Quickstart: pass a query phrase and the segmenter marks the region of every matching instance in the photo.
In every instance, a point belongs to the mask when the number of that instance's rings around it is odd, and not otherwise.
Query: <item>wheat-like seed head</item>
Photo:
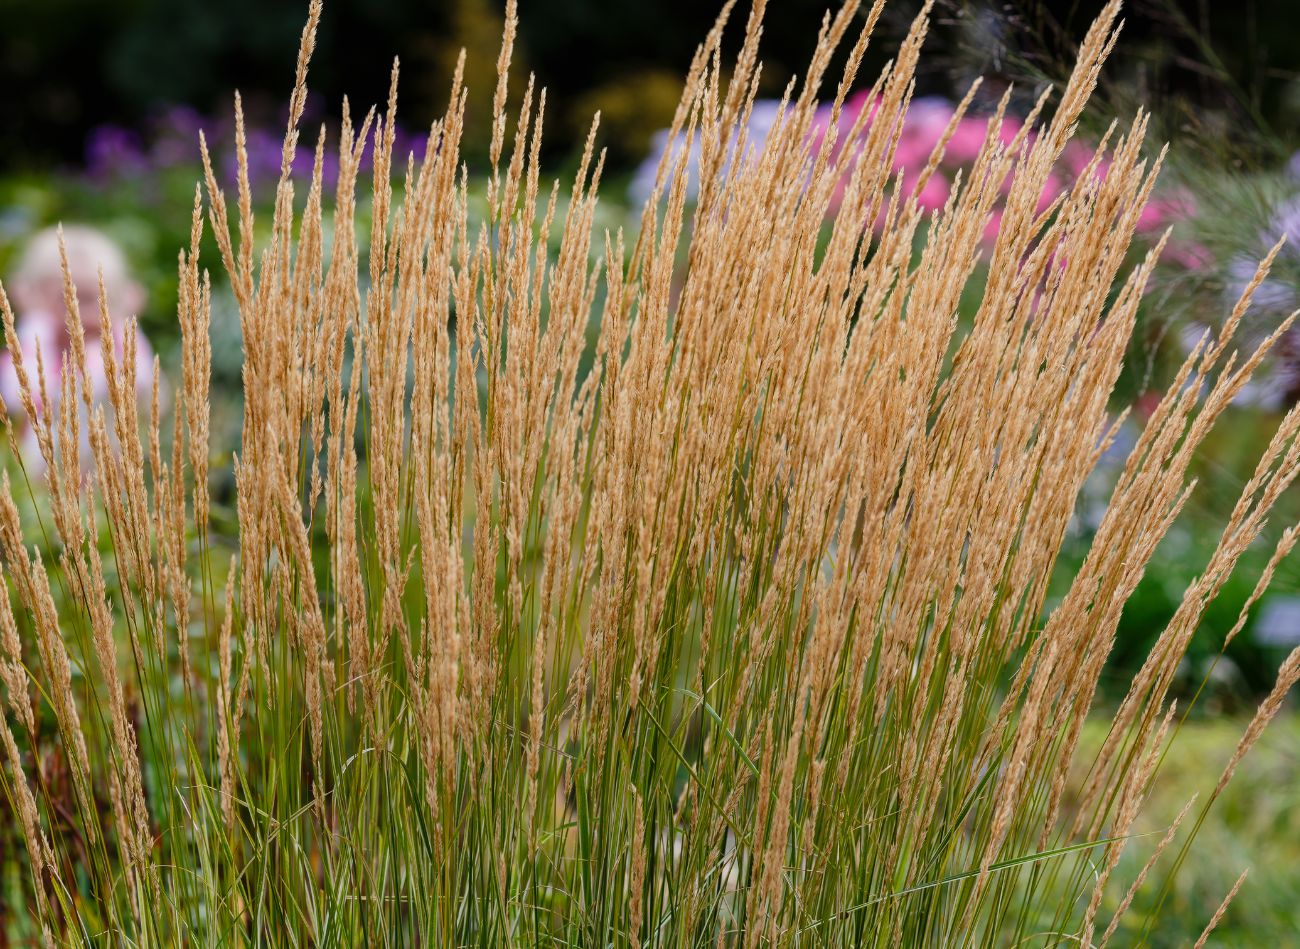
[[[9,479],[0,480],[0,674],[19,736],[4,722],[9,795],[22,828],[42,938],[75,940],[89,923],[142,943],[297,941],[668,943],[966,944],[1008,942],[1037,921],[1087,942],[1173,730],[1169,686],[1203,614],[1300,470],[1300,412],[1281,422],[1204,568],[1136,676],[1073,795],[1069,777],[1125,603],[1190,495],[1194,453],[1279,336],[1240,356],[1231,340],[1277,251],[1268,257],[1220,332],[1189,355],[1131,451],[1089,552],[1056,607],[1045,599],[1081,488],[1118,428],[1111,399],[1162,241],[1127,268],[1129,246],[1165,155],[1147,150],[1145,112],[1107,134],[1069,187],[1043,198],[1117,37],[1117,2],[1098,17],[1054,106],[1045,91],[1009,141],[1000,135],[1010,96],[994,106],[983,147],[937,211],[918,202],[976,92],[968,94],[915,182],[891,173],[929,24],[927,3],[851,124],[839,121],[883,7],[847,1],[825,20],[805,77],[788,88],[763,142],[743,133],[757,91],[764,3],[753,3],[734,64],[721,53],[730,3],[692,61],[659,174],[635,237],[596,231],[604,158],[594,121],[570,186],[544,184],[540,144],[548,97],[530,80],[513,106],[508,78],[518,20],[513,0],[506,7],[481,215],[461,149],[467,101],[463,56],[422,160],[396,153],[397,64],[386,105],[358,123],[344,102],[334,195],[323,186],[328,134],[319,131],[304,195],[292,173],[321,4],[313,2],[302,38],[271,221],[255,220],[242,105],[236,96],[236,196],[228,202],[202,139],[204,178],[177,266],[181,380],[170,406],[156,383],[144,419],[137,399],[136,324],[105,352],[108,403],[92,406],[81,319],[65,255],[70,352],[51,403],[43,354],[24,364],[7,298],[0,305],[24,413],[40,451],[56,558],[32,552]],[[244,348],[242,444],[232,456],[234,529],[211,485],[225,458],[209,436],[213,297],[227,292],[238,310]],[[1213,798],[1300,677],[1294,654],[1248,729]],[[1121,900],[1103,944],[1188,813],[1184,809]],[[71,772],[70,800],[30,749],[52,746]],[[1255,603],[1297,535],[1285,532],[1250,599]],[[210,229],[223,273],[212,279],[199,258]],[[698,196],[689,197],[686,155],[698,145]],[[102,339],[115,338],[101,289]]]

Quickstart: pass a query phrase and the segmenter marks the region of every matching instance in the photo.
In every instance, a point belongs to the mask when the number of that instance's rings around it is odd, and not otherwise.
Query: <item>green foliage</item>
[[[1286,416],[1256,481],[1230,484],[1226,539],[1190,545],[1205,584],[1181,582],[1176,611],[1128,600],[1196,469],[1190,458],[1245,380],[1222,372],[1230,332],[1151,408],[1131,477],[1113,485],[1116,512],[1064,558],[1063,597],[1046,596],[1148,277],[1098,236],[1131,238],[1148,191],[1140,121],[1116,147],[1108,176],[1079,183],[1045,221],[1032,212],[1101,65],[1113,9],[1089,35],[1060,113],[1025,145],[988,135],[973,175],[917,239],[915,194],[874,242],[863,227],[894,194],[886,180],[810,163],[811,93],[776,127],[759,164],[728,169],[705,150],[699,202],[689,210],[677,185],[627,248],[598,207],[590,152],[565,197],[542,187],[532,112],[498,109],[486,185],[461,170],[459,89],[419,172],[391,191],[392,114],[374,131],[375,195],[351,202],[361,149],[341,133],[334,202],[319,173],[278,175],[274,205],[227,199],[215,174],[196,220],[214,237],[185,239],[176,297],[183,367],[171,432],[137,424],[129,386],[112,391],[113,441],[97,426],[93,475],[79,466],[70,387],[42,490],[16,457],[0,495],[4,612],[6,850],[0,881],[12,939],[75,944],[341,946],[363,943],[469,945],[1058,945],[1091,940],[1134,874],[1122,853],[1148,854],[1168,815],[1134,823],[1174,739],[1196,734],[1166,703],[1181,687],[1178,664],[1219,594],[1239,606],[1232,567],[1255,579],[1261,563],[1245,555],[1277,498],[1300,472],[1300,413]],[[237,462],[209,436],[216,328],[224,305],[242,329],[242,428]],[[1161,631],[1103,737],[1086,725],[1107,655],[1122,624]],[[683,109],[715,148],[733,115],[709,48]],[[1142,890],[1123,937],[1182,912],[1185,890]],[[918,22],[884,87],[884,112],[906,108],[923,24]],[[1015,167],[988,280],[975,278],[999,183]],[[1244,751],[1300,671],[1289,657],[1275,699],[1237,748]],[[756,34],[750,34],[732,88],[753,91]],[[887,122],[865,132],[864,155],[893,148]],[[213,460],[238,478],[211,506]],[[200,269],[217,256],[225,273],[214,295]],[[26,421],[51,443],[49,412]]]

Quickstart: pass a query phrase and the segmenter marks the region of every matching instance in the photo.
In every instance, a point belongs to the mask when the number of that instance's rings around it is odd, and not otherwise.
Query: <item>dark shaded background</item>
[[[0,122],[0,171],[82,162],[89,130],[102,124],[140,128],[169,104],[186,103],[207,115],[229,112],[232,91],[239,87],[255,120],[275,118],[291,85],[293,58],[307,0],[0,0],[0,87],[6,91]],[[1287,140],[1300,112],[1300,96],[1291,67],[1300,62],[1300,3],[1291,0],[1130,0],[1121,56],[1114,57],[1103,96],[1120,105],[1139,98],[1195,127],[1213,112],[1219,139],[1227,123],[1237,135]],[[549,147],[570,149],[596,107],[602,108],[616,166],[635,160],[675,102],[678,78],[720,6],[711,0],[523,0],[518,58],[549,89]],[[402,114],[407,125],[419,128],[441,111],[457,49],[469,50],[471,89],[488,96],[503,0],[328,0],[312,72],[316,111],[334,115],[344,94],[363,107],[384,100],[392,55],[402,57]],[[920,92],[951,94],[964,77],[991,73],[990,96],[1008,79],[1024,86],[1063,74],[1075,42],[1103,4],[1092,0],[940,0]],[[806,58],[828,0],[772,0],[764,40],[765,81],[774,96]],[[915,0],[891,2],[868,74],[873,74],[919,5]]]

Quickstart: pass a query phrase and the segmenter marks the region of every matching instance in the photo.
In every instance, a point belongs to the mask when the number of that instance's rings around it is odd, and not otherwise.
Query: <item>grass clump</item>
[[[1174,853],[1198,818],[1135,841],[1135,823],[1178,720],[1165,695],[1199,619],[1300,469],[1300,413],[1281,422],[1206,565],[1083,762],[1079,741],[1124,603],[1189,494],[1188,466],[1197,447],[1270,346],[1239,356],[1231,338],[1268,261],[1221,332],[1194,349],[1132,450],[1091,549],[1061,602],[1044,616],[1044,596],[1080,488],[1115,428],[1107,408],[1156,252],[1122,274],[1126,250],[1160,164],[1143,156],[1144,113],[1104,140],[1091,167],[1043,210],[1042,195],[1114,41],[1115,3],[1085,37],[1073,77],[1049,110],[1046,94],[1012,141],[999,137],[1005,99],[980,153],[941,211],[922,213],[915,184],[888,176],[928,21],[920,15],[846,141],[812,146],[819,95],[843,103],[881,8],[849,2],[825,22],[815,54],[762,148],[725,146],[754,100],[763,3],[750,12],[738,58],[723,71],[720,20],[693,62],[672,131],[700,144],[698,200],[687,205],[684,151],[666,156],[636,239],[592,232],[602,165],[593,130],[572,185],[542,187],[538,159],[545,92],[506,109],[515,12],[509,7],[492,122],[487,220],[472,228],[459,146],[466,97],[459,70],[422,164],[393,153],[396,83],[385,110],[342,120],[337,191],[323,194],[324,133],[307,196],[295,194],[291,173],[319,4],[313,5],[302,45],[272,223],[256,246],[247,176],[229,201],[210,170],[179,265],[183,363],[168,446],[156,397],[148,419],[136,408],[133,353],[108,365],[110,404],[91,404],[75,293],[68,294],[70,351],[57,411],[45,413],[47,366],[22,366],[7,302],[4,319],[43,460],[47,500],[25,524],[8,477],[0,488],[4,789],[24,841],[22,934],[53,943],[168,945],[549,944],[1101,945],[1116,931],[1126,904],[1104,899],[1123,852]],[[239,309],[246,359],[234,537],[210,529],[208,406],[211,279],[228,280]],[[368,137],[374,142],[373,225],[363,241],[355,225],[358,160]],[[1224,782],[1300,673],[1295,653],[1224,771]],[[959,327],[956,303],[983,262],[988,278],[973,326]],[[224,274],[210,279],[198,253],[210,228]],[[94,464],[80,465],[84,404]],[[1002,221],[991,247],[983,239],[995,209]]]

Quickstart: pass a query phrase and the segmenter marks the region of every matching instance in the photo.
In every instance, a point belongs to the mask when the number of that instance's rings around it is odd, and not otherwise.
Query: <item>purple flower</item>
[[[1291,254],[1297,254],[1296,248],[1300,246],[1300,197],[1296,197],[1276,207],[1271,223],[1271,234],[1266,234],[1265,239],[1273,243],[1285,234]]]
[[[411,132],[398,125],[395,129],[394,134],[393,159],[392,157],[394,174],[404,174],[408,154],[413,154],[417,163],[424,161],[427,145],[427,135]]]
[[[86,164],[91,175],[100,178],[126,176],[143,171],[147,166],[147,160],[138,137],[135,133],[119,126],[107,124],[92,128],[87,140],[86,151]]]
[[[1294,261],[1300,257],[1300,197],[1295,197],[1275,207],[1268,225],[1259,234],[1260,255],[1285,235],[1287,242],[1279,256],[1279,262]],[[1300,295],[1292,282],[1277,276],[1279,268],[1275,267],[1274,274],[1260,284],[1252,297],[1251,308],[1254,312],[1267,311],[1280,314],[1287,313],[1300,302]],[[1228,266],[1228,277],[1226,289],[1230,302],[1236,302],[1255,275],[1258,263],[1256,258],[1248,253],[1235,258]]]
[[[91,176],[102,179],[133,177],[148,182],[150,172],[193,166],[198,173],[200,132],[204,132],[221,181],[229,189],[237,188],[238,172],[233,115],[218,120],[203,115],[190,106],[174,105],[154,116],[143,136],[132,130],[113,125],[98,126],[87,138],[86,165]],[[245,146],[250,187],[263,195],[279,181],[282,163],[284,128],[282,124],[262,125],[250,123],[245,126]],[[392,174],[399,178],[405,175],[408,155],[413,155],[418,163],[425,160],[428,147],[427,135],[410,131],[398,125],[394,131]],[[293,178],[309,183],[313,172],[318,124],[304,121],[290,167]],[[328,137],[322,159],[322,187],[330,192],[337,186],[339,166],[337,133]],[[372,170],[375,132],[373,128],[361,145],[358,172],[363,178]],[[307,111],[320,112],[318,101],[312,100]]]
[[[1300,256],[1300,196],[1295,196],[1276,206],[1266,227],[1260,231],[1257,251],[1247,250],[1230,260],[1226,268],[1224,293],[1228,305],[1235,304],[1257,273],[1259,257],[1281,237],[1286,235],[1288,242],[1279,254],[1270,276],[1258,285],[1252,297],[1246,323],[1248,338],[1261,339],[1276,328],[1278,321],[1300,305],[1300,292],[1293,277]],[[1300,332],[1293,328],[1277,341],[1265,366],[1257,372],[1238,397],[1238,403],[1276,410],[1295,404],[1300,388]]]
[[[247,159],[247,167],[250,186],[254,189],[279,181],[283,144],[280,136],[263,128],[253,127],[245,129],[245,144]],[[232,140],[225,161],[225,175],[232,188],[238,179],[238,161]]]
[[[155,166],[165,168],[196,162],[199,157],[199,136],[208,124],[196,110],[189,106],[177,105],[167,109],[156,118],[153,124],[153,139],[150,156]]]

